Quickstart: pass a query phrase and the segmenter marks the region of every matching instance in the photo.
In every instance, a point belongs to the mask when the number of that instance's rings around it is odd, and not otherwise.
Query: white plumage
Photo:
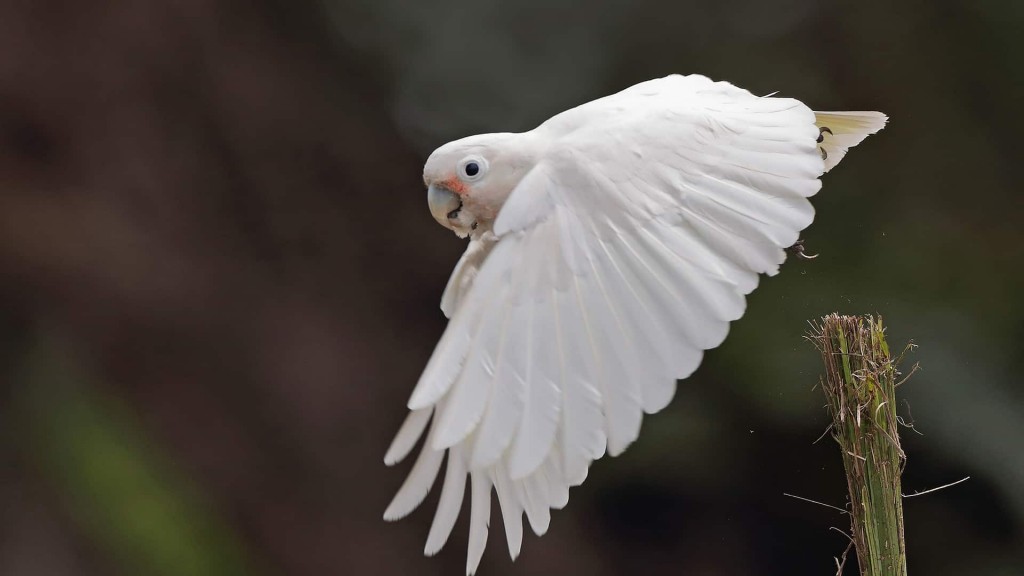
[[[617,455],[638,437],[643,413],[656,413],[671,401],[677,380],[693,374],[706,350],[718,346],[745,309],[745,296],[757,286],[759,274],[773,275],[815,213],[808,199],[820,189],[819,176],[837,163],[849,148],[883,127],[886,117],[878,112],[813,112],[798,100],[757,96],[731,85],[692,74],[649,81],[559,114],[529,133],[475,136],[440,147],[424,168],[433,212],[442,224],[472,238],[445,291],[441,308],[451,320],[409,401],[411,411],[384,459],[389,466],[403,459],[428,428],[426,441],[407,479],[384,514],[388,521],[404,517],[422,501],[436,480],[447,452],[447,464],[440,501],[424,552],[434,555],[446,541],[460,511],[469,477],[471,511],[467,574],[475,572],[486,543],[492,489],[497,493],[511,557],[521,549],[523,513],[537,535],[548,530],[551,509],[566,505],[569,488],[585,481],[590,463],[606,453]]]

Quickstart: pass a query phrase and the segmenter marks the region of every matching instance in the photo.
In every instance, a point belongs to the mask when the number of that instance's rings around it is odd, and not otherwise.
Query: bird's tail
[[[841,161],[849,149],[863,141],[868,135],[876,133],[884,127],[888,119],[884,113],[869,111],[847,111],[839,112],[835,111],[821,112],[816,112],[816,124],[820,130],[819,145],[824,162],[824,171],[827,172]]]

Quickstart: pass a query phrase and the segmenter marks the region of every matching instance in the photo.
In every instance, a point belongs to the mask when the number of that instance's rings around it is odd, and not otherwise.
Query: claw
[[[823,127],[825,126],[819,128],[819,135],[815,141],[820,144],[824,141],[824,135],[826,132],[831,135],[833,135],[833,133],[829,127]],[[828,154],[824,147],[819,147],[820,155],[821,153],[822,160],[827,160]]]
[[[798,259],[809,260],[817,258],[820,254],[816,254],[810,255],[805,252],[804,239],[800,239],[786,250],[794,254]]]

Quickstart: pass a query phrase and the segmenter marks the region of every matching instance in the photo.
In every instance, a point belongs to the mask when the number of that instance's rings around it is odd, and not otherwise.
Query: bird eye
[[[476,156],[472,156],[463,160],[460,165],[459,173],[463,180],[472,181],[479,179],[483,176],[487,169],[487,164],[484,159]]]

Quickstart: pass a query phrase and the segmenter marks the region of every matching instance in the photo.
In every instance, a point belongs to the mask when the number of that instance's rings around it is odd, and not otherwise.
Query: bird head
[[[505,133],[473,136],[445,144],[431,154],[424,167],[424,182],[427,187],[427,198],[431,214],[443,226],[455,232],[459,237],[474,236],[490,230],[504,201],[529,169],[531,155],[525,153],[521,140],[524,135]]]

